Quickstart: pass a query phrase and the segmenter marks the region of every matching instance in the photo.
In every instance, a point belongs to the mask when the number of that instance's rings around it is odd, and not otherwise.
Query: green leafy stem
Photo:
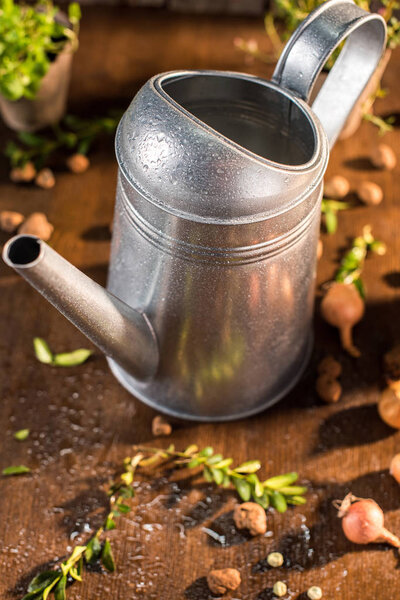
[[[325,226],[328,234],[333,234],[337,231],[338,223],[337,213],[340,211],[347,210],[355,206],[352,203],[334,200],[333,199],[323,198],[321,205],[321,211],[324,217]]]
[[[353,239],[351,247],[346,253],[342,259],[340,266],[335,277],[336,281],[348,284],[353,283],[363,299],[365,296],[365,289],[361,278],[361,274],[368,252],[372,252],[383,256],[386,252],[386,246],[384,242],[375,239],[372,234],[371,225],[367,225],[363,228],[362,235]]]
[[[122,111],[110,111],[107,116],[86,119],[71,115],[66,115],[60,124],[54,126],[49,134],[39,134],[20,131],[17,135],[19,142],[9,141],[5,149],[5,154],[9,159],[12,168],[22,167],[29,162],[33,163],[37,170],[41,169],[48,163],[55,152],[63,149],[85,155],[88,153],[94,141],[101,135],[114,133],[122,115]]]
[[[77,581],[81,582],[85,568],[100,563],[108,572],[114,572],[116,568],[110,541],[106,532],[116,528],[118,518],[131,511],[131,506],[127,503],[135,494],[133,487],[136,472],[139,468],[143,472],[165,465],[201,470],[201,474],[205,480],[223,487],[234,487],[243,501],[253,500],[265,508],[271,506],[280,512],[285,512],[288,504],[301,505],[306,502],[304,495],[308,488],[294,484],[298,478],[298,474],[293,472],[277,476],[261,481],[256,474],[262,466],[259,460],[249,460],[234,468],[231,467],[233,460],[214,452],[213,447],[206,447],[201,450],[195,445],[191,445],[182,452],[176,451],[174,446],[170,445],[167,449],[134,446],[135,456],[125,458],[121,474],[110,486],[108,491],[109,501],[109,509],[102,525],[89,540],[86,545],[76,545],[69,557],[53,570],[44,571],[33,578],[28,587],[27,593],[22,600],[46,600],[52,593],[55,600],[66,600],[67,587]]]

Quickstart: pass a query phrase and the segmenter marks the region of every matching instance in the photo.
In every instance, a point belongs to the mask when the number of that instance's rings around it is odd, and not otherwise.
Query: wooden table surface
[[[234,530],[231,509],[237,501],[234,492],[214,490],[208,483],[192,488],[187,480],[157,479],[157,485],[141,484],[131,514],[122,518],[118,529],[111,533],[118,568],[116,574],[86,573],[83,583],[74,585],[67,596],[72,599],[130,599],[201,600],[208,598],[205,576],[212,567],[237,567],[242,574],[242,586],[230,597],[243,600],[272,599],[272,584],[280,578],[288,583],[290,598],[302,598],[309,585],[320,585],[326,599],[371,600],[397,597],[400,582],[398,553],[384,546],[357,547],[345,540],[331,501],[350,491],[359,496],[375,498],[386,512],[387,527],[400,533],[400,489],[387,470],[392,455],[400,450],[400,434],[384,425],[377,416],[376,403],[382,385],[381,356],[400,336],[400,214],[399,167],[394,172],[370,171],[366,155],[378,139],[376,128],[365,122],[356,136],[335,146],[327,172],[345,174],[354,186],[367,177],[384,187],[384,201],[378,208],[357,207],[341,215],[337,235],[323,236],[325,251],[318,270],[318,284],[332,278],[341,252],[366,223],[372,225],[375,236],[388,244],[387,256],[369,258],[366,264],[367,314],[356,330],[355,338],[363,353],[358,361],[341,353],[336,332],[315,316],[315,353],[304,377],[295,390],[275,407],[251,419],[225,424],[176,423],[170,440],[157,440],[162,446],[171,441],[180,448],[192,443],[211,445],[236,461],[259,457],[265,475],[297,470],[310,487],[307,505],[280,514],[268,511],[268,535],[253,539]],[[108,502],[103,488],[133,444],[152,442],[151,421],[156,413],[133,398],[116,382],[99,352],[84,366],[61,370],[37,363],[32,350],[32,337],[41,335],[57,352],[89,345],[81,334],[4,264],[0,265],[0,428],[0,467],[22,463],[32,467],[33,475],[0,479],[0,598],[20,598],[33,575],[62,557],[101,523]],[[71,112],[101,114],[109,107],[125,107],[141,84],[154,73],[177,68],[210,68],[246,71],[270,76],[272,68],[256,62],[250,64],[233,46],[233,37],[255,38],[266,51],[268,46],[261,21],[241,18],[204,18],[108,7],[85,9],[79,51],[74,61],[70,101]],[[109,250],[108,226],[112,218],[117,168],[110,139],[101,144],[92,155],[92,168],[82,176],[59,172],[55,188],[47,192],[31,186],[18,187],[9,182],[5,158],[1,159],[0,208],[24,212],[44,211],[56,228],[50,243],[69,260],[101,284],[105,283]],[[316,362],[329,351],[339,358],[343,366],[343,397],[337,405],[322,405],[314,392]],[[379,114],[400,113],[400,53],[395,53],[383,81],[391,94],[376,104]],[[276,549],[285,554],[285,567],[275,570],[267,568],[266,555]],[[26,442],[14,441],[13,432],[28,427],[32,433]],[[384,138],[393,148],[399,148],[400,132],[396,129]],[[209,528],[227,538],[225,546],[210,538],[202,528]],[[3,127],[1,140],[10,134]]]

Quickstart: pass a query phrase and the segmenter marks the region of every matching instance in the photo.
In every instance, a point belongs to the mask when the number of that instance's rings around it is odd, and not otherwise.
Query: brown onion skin
[[[352,329],[363,317],[365,308],[364,303],[356,287],[352,284],[347,284],[339,282],[333,282],[328,289],[321,303],[321,312],[325,321],[339,329],[342,346],[352,357],[360,357],[360,351],[353,345],[352,336]]]
[[[392,459],[391,461],[390,468],[390,473],[399,484],[400,482],[400,454],[396,454]]]

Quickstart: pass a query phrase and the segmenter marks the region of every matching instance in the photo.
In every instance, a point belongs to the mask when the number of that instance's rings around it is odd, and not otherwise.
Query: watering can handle
[[[330,55],[343,40],[348,37],[346,43],[312,105],[313,111],[321,121],[332,147],[345,123],[354,105],[362,93],[378,64],[384,48],[386,39],[386,25],[384,19],[376,13],[369,13],[360,8],[351,0],[328,0],[312,12],[300,25],[288,41],[276,66],[272,80],[280,86],[287,89],[304,100],[308,101],[317,78]]]

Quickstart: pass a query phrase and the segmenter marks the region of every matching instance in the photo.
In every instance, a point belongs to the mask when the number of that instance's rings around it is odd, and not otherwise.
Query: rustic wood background
[[[310,486],[307,506],[290,509],[284,515],[268,512],[268,535],[254,539],[234,531],[231,511],[236,499],[234,493],[202,485],[192,488],[189,480],[173,481],[159,477],[155,483],[140,486],[133,511],[112,534],[118,569],[114,575],[91,572],[68,592],[71,599],[113,598],[118,599],[204,600],[209,597],[204,577],[211,567],[238,567],[244,582],[231,597],[240,600],[266,600],[272,597],[271,587],[278,578],[287,581],[291,598],[304,598],[304,592],[311,584],[323,587],[325,599],[372,600],[397,597],[399,587],[398,552],[383,546],[357,547],[346,541],[330,501],[351,490],[358,496],[374,497],[385,511],[389,528],[400,533],[400,489],[387,470],[392,455],[400,450],[400,434],[385,426],[377,416],[376,403],[382,385],[381,356],[395,340],[400,341],[400,211],[399,172],[371,171],[367,153],[378,140],[376,128],[365,122],[356,136],[335,146],[328,171],[348,176],[353,187],[364,178],[381,184],[386,195],[381,206],[373,208],[358,207],[341,215],[337,235],[323,235],[325,250],[317,272],[319,284],[333,277],[341,252],[366,223],[372,224],[374,235],[388,244],[387,256],[370,258],[366,264],[367,314],[354,333],[363,355],[358,361],[341,354],[336,333],[315,315],[316,344],[312,362],[298,387],[274,408],[253,418],[225,425],[175,423],[172,438],[157,443],[211,445],[236,461],[258,457],[264,464],[265,476],[296,469]],[[62,370],[37,363],[32,352],[32,337],[43,336],[57,352],[88,345],[84,337],[3,263],[0,267],[0,357],[1,365],[0,428],[0,467],[24,463],[33,469],[32,475],[0,479],[0,598],[19,599],[32,575],[63,556],[101,522],[108,503],[102,488],[134,444],[152,441],[151,420],[155,414],[120,387],[107,368],[105,359],[98,353],[84,366]],[[109,107],[125,107],[139,87],[151,74],[176,68],[210,68],[248,71],[269,77],[273,68],[256,62],[248,64],[244,55],[233,48],[233,37],[255,38],[266,51],[269,47],[261,20],[194,17],[127,9],[87,8],[83,19],[80,50],[74,60],[70,109],[81,114],[102,114]],[[5,158],[0,163],[0,209],[16,209],[26,214],[42,209],[56,227],[51,243],[58,251],[101,284],[105,282],[109,250],[108,228],[112,218],[117,169],[111,140],[107,140],[92,155],[92,168],[82,176],[59,172],[55,189],[48,191],[9,183]],[[329,351],[339,358],[343,366],[343,399],[335,406],[322,405],[314,391],[316,362]],[[400,53],[395,53],[383,81],[391,94],[377,104],[378,113],[385,114],[400,114]],[[266,566],[266,555],[273,550],[283,551],[286,566],[274,571]],[[28,426],[32,433],[26,442],[15,442],[12,432]],[[384,139],[394,148],[399,148],[400,134],[398,127]],[[225,546],[210,538],[202,528],[210,529],[226,537]],[[0,139],[10,136],[3,127]]]

